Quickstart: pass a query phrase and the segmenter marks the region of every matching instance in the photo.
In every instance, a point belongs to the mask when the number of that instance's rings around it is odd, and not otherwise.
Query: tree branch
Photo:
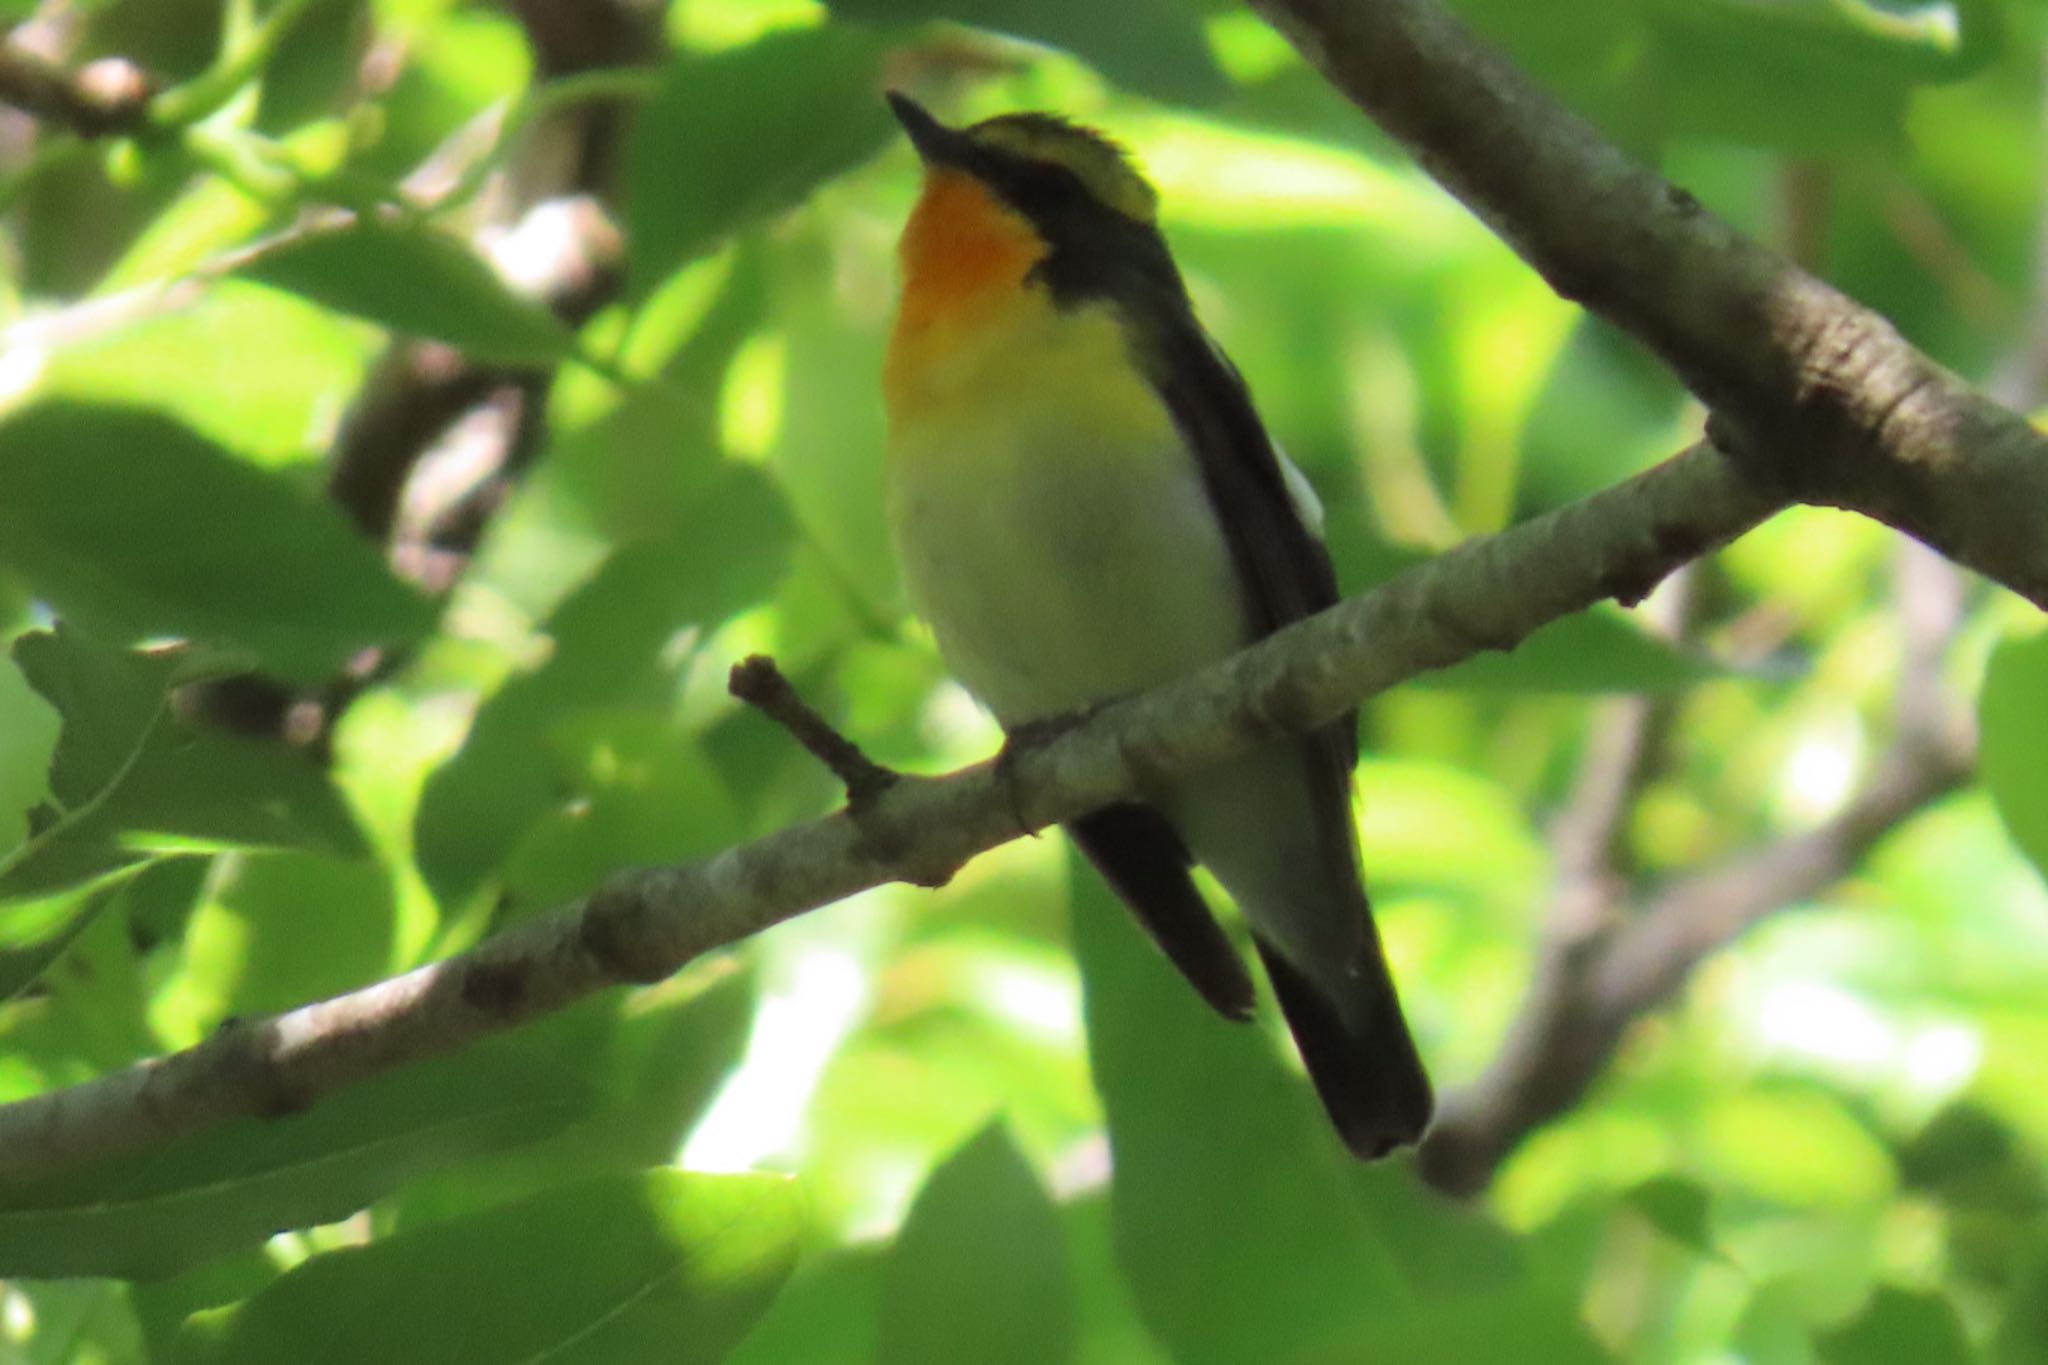
[[[1724,448],[1800,500],[1857,511],[1901,529],[2048,609],[2048,538],[2039,533],[2040,508],[2048,505],[2048,439],[1906,343],[1888,322],[1730,227],[1687,194],[1629,159],[1429,0],[1253,0],[1254,6],[1338,87],[1543,275],[1559,293],[1618,323],[1660,355],[1732,430],[1718,436]]]
[[[1905,634],[1893,742],[1844,809],[1815,829],[1764,845],[1718,867],[1680,878],[1631,906],[1631,890],[1603,863],[1588,864],[1570,841],[1560,847],[1559,879],[1535,973],[1500,1054],[1474,1084],[1447,1097],[1417,1157],[1421,1177],[1449,1194],[1472,1195],[1489,1184],[1501,1164],[1534,1130],[1576,1106],[1608,1065],[1632,1024],[1676,995],[1703,961],[1758,922],[1824,891],[1845,877],[1881,837],[1966,779],[1974,767],[1974,736],[1940,686],[1940,667],[1962,613],[1957,571],[1922,547],[1906,544],[1897,570]]]
[[[74,71],[65,70],[13,41],[0,41],[0,103],[11,105],[87,140],[143,130],[155,87],[143,69],[122,58],[102,58]]]
[[[118,1152],[138,1150],[229,1117],[292,1111],[345,1084],[529,1020],[609,985],[661,979],[697,956],[817,907],[887,881],[934,882],[974,855],[1020,835],[1019,814],[1034,828],[1070,818],[1129,794],[1142,780],[1204,768],[1271,737],[1328,723],[1368,695],[1486,649],[1508,649],[1542,624],[1611,596],[1637,598],[1684,560],[1735,537],[1782,505],[1704,443],[1625,483],[1492,537],[1470,543],[1185,680],[1106,707],[1045,743],[940,779],[905,778],[886,787],[857,816],[844,812],[728,850],[700,864],[619,874],[586,900],[515,927],[465,954],[335,998],[225,1030],[200,1046],[68,1088],[0,1106],[0,1175],[15,1180]]]

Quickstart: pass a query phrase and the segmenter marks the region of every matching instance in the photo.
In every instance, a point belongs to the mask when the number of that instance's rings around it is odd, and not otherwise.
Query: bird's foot
[[[1004,790],[1011,814],[1019,831],[1036,838],[1044,823],[1034,824],[1024,811],[1022,797],[1016,781],[1016,763],[1023,754],[1045,746],[1089,720],[1109,703],[1104,701],[1067,711],[1036,718],[1006,728],[1005,741],[995,760],[995,778]]]

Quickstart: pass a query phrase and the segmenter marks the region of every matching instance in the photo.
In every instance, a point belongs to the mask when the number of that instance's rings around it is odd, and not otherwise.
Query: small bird
[[[955,130],[898,92],[887,98],[924,164],[923,189],[901,238],[902,294],[885,364],[888,515],[908,591],[954,675],[1013,734],[1211,663],[1337,600],[1312,491],[1266,435],[1242,378],[1201,327],[1156,221],[1156,193],[1115,143],[1054,115],[1014,112]],[[1349,788],[1356,757],[1355,716],[1068,823],[1068,832],[1183,975],[1225,1017],[1250,1018],[1255,994],[1243,961],[1190,880],[1191,863],[1207,867],[1240,907],[1316,1090],[1347,1147],[1367,1160],[1418,1140],[1432,1113],[1431,1087],[1405,1023],[1364,892]]]

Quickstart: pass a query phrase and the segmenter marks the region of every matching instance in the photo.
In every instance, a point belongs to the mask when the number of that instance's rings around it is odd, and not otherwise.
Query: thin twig
[[[850,740],[839,733],[816,710],[808,705],[768,655],[752,655],[732,666],[727,687],[732,695],[758,710],[782,728],[835,775],[846,788],[850,807],[863,808],[900,779],[897,773],[872,761]]]
[[[155,87],[147,73],[131,61],[116,57],[102,58],[70,72],[11,42],[0,41],[0,103],[11,105],[86,140],[143,130]]]

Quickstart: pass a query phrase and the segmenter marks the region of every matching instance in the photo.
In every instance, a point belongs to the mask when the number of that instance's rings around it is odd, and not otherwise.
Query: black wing
[[[1350,802],[1351,774],[1357,754],[1355,711],[1306,735],[1298,742],[1312,791],[1322,874],[1353,909],[1357,945],[1342,972],[1307,972],[1259,937],[1260,954],[1319,1096],[1347,1144],[1361,1157],[1373,1158],[1420,1138],[1433,1108],[1430,1084],[1403,1018],[1363,888]],[[1151,376],[1197,462],[1233,558],[1252,632],[1259,638],[1337,602],[1335,575],[1325,547],[1304,520],[1287,485],[1277,452],[1259,420],[1241,376],[1200,328],[1182,301],[1181,307],[1153,307],[1139,315],[1162,320],[1145,340]],[[1323,985],[1335,976],[1346,984],[1334,991]]]
[[[1181,973],[1222,1016],[1240,1021],[1252,1018],[1256,993],[1240,956],[1213,917],[1189,875],[1190,858],[1182,842],[1166,819],[1151,807],[1124,802],[1066,823],[1066,830]]]

